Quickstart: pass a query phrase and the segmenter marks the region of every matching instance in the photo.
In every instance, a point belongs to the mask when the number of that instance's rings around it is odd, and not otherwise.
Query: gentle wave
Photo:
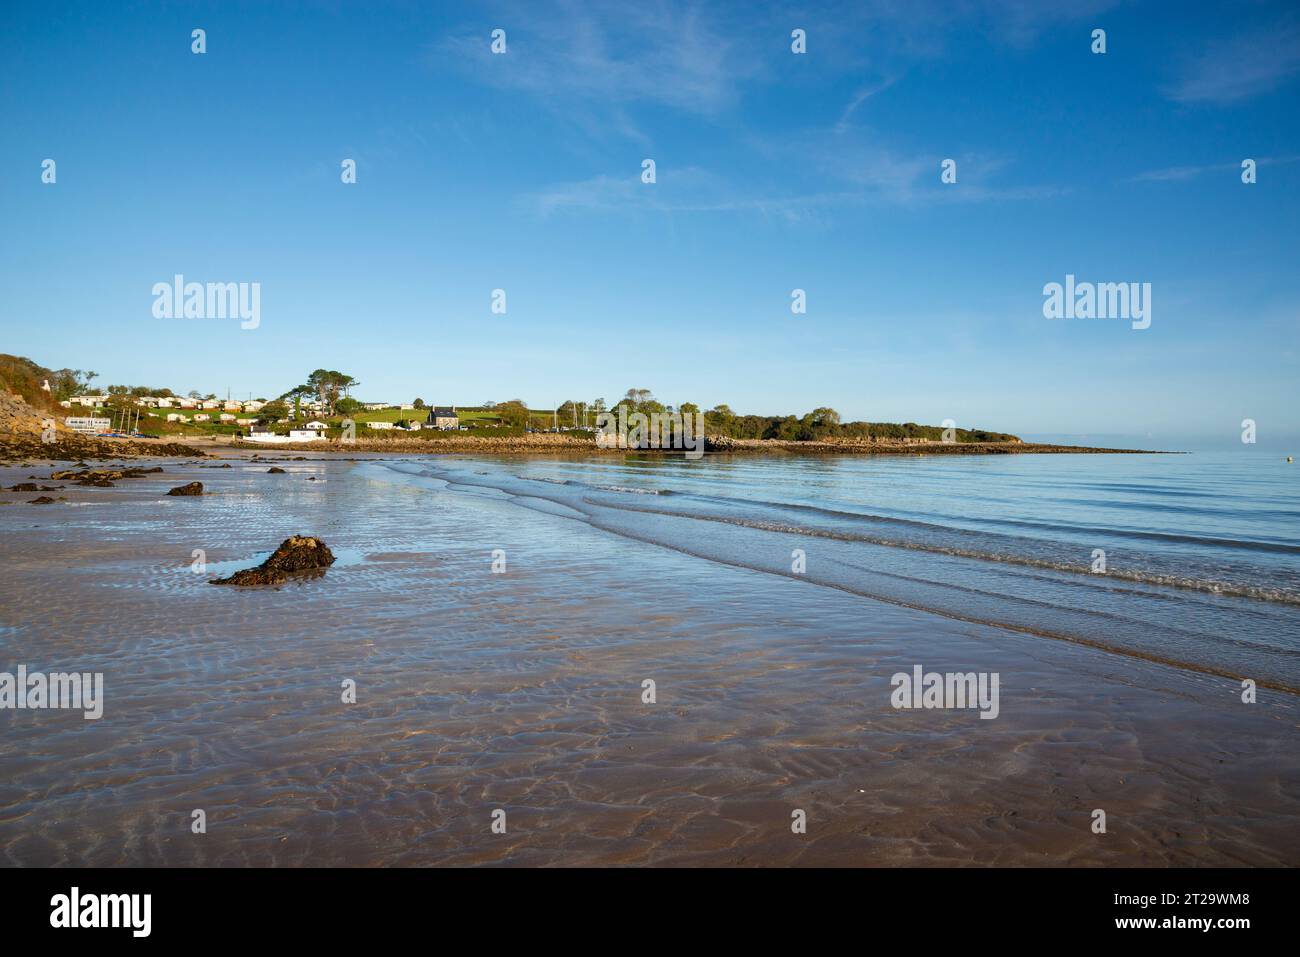
[[[1300,546],[1277,542],[1199,536],[1094,525],[1070,524],[1000,518],[989,522],[993,524],[1078,535],[1101,536],[1155,542],[1162,542],[1275,553],[1300,555]],[[744,500],[718,497],[692,496],[696,498],[736,504],[747,502],[752,505],[817,514],[837,519],[846,519],[946,532],[961,535],[981,535],[978,530],[907,518],[815,506],[805,504],[756,499]]]
[[[726,565],[801,581],[954,619],[1036,635],[1228,677],[1249,676],[1263,686],[1289,691],[1300,690],[1300,572],[1290,560],[1292,546],[1251,540],[1275,530],[1262,515],[1286,497],[1286,489],[1232,503],[1230,489],[1223,495],[1241,514],[1232,524],[1196,520],[1183,532],[1154,512],[1131,529],[1115,527],[1113,502],[1065,511],[1052,484],[1034,475],[1009,494],[996,471],[984,478],[937,467],[906,473],[884,471],[888,487],[827,483],[824,464],[783,463],[779,471],[764,463],[734,463],[688,470],[596,461],[530,462],[518,476],[507,470],[462,469],[460,463],[424,463],[412,470],[453,490],[485,491],[530,508],[545,501],[551,514],[615,535]],[[1115,539],[1136,543],[1112,550],[1103,573],[1092,572],[1093,544]],[[913,515],[938,516],[937,503],[964,514],[927,522]],[[1095,470],[1113,466],[1064,463],[1034,467]],[[807,554],[807,567],[792,572],[791,556],[801,549]],[[1015,497],[1028,488],[1040,497],[1020,506]],[[646,484],[634,486],[617,481],[627,474]],[[881,514],[881,509],[895,507],[902,515]]]
[[[769,532],[868,544],[1092,577],[1096,577],[1088,564],[1023,554],[1031,547],[1044,545],[1043,540],[998,536],[1001,543],[1019,546],[1021,551],[962,546],[923,540],[923,536],[902,538],[841,529],[824,529],[785,521],[660,508],[644,510],[627,503],[620,508],[691,520],[717,522]],[[593,491],[654,496],[676,496],[684,500],[758,510],[780,510],[820,516],[842,522],[862,523],[977,542],[989,542],[988,532],[916,519],[759,498],[746,499],[687,493],[667,488],[643,488],[540,476],[513,475],[515,479]],[[1111,566],[1104,577],[1138,584],[1175,588],[1209,594],[1300,606],[1300,591],[1271,583],[1252,584],[1155,570]],[[1093,538],[1110,538],[1282,554],[1300,554],[1300,547],[1286,544],[1076,524],[1069,524],[1002,518],[998,524]],[[589,504],[610,507],[610,503],[587,500]]]
[[[621,493],[645,495],[670,495],[675,493],[668,489],[655,489],[616,485],[599,484],[583,482],[571,479],[561,479],[542,476],[529,476],[515,475],[514,477],[522,481],[539,482],[548,484],[589,489],[595,491],[605,491]],[[490,474],[483,472],[477,472],[474,474]]]
[[[863,543],[886,547],[901,548],[970,559],[1039,568],[1074,574],[1093,575],[1088,566],[1011,554],[900,540],[849,532],[838,532],[766,520],[752,520],[722,516],[654,509],[645,511],[659,515],[729,524],[772,532]],[[1241,584],[1109,567],[1104,577],[1138,583],[1181,588],[1214,594],[1300,605],[1300,594],[1285,589]]]

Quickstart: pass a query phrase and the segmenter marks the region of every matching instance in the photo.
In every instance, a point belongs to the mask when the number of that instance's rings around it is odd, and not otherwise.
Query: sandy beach
[[[963,620],[694,556],[574,521],[565,506],[388,470],[389,462],[227,452],[211,460],[146,459],[165,470],[98,488],[48,480],[49,467],[0,467],[0,484],[62,485],[45,505],[28,504],[35,494],[0,492],[6,560],[0,570],[4,665],[105,674],[104,718],[93,722],[71,711],[0,711],[0,853],[8,865],[437,865],[1294,865],[1300,862],[1300,715],[1294,695],[1267,691],[1245,706],[1234,680]],[[997,721],[967,710],[899,711],[890,706],[890,676],[916,666],[1001,673],[1002,701]],[[229,589],[207,583],[220,573],[254,564],[289,534],[319,534],[339,558],[323,577],[275,588]],[[203,497],[167,498],[167,488],[202,481]],[[205,810],[207,834],[190,832],[193,810]],[[791,833],[792,811],[806,812],[807,834]],[[341,702],[343,680],[356,681],[356,704]],[[1107,833],[1093,833],[1094,810],[1105,809]],[[492,573],[494,549],[509,557],[505,573]],[[489,827],[498,808],[509,822],[505,835]],[[642,702],[644,680],[655,681],[656,703]]]

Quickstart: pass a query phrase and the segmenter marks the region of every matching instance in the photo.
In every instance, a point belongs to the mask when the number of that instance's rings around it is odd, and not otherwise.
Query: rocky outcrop
[[[164,471],[160,466],[151,468],[97,469],[84,468],[79,471],[75,469],[51,471],[50,480],[65,480],[72,481],[84,487],[113,487],[116,481],[128,478],[138,478]]]
[[[175,443],[150,443],[139,441],[102,440],[60,430],[53,437],[56,441],[45,443],[40,434],[21,433],[17,434],[6,434],[0,431],[0,461],[22,462],[27,461],[67,461],[76,462],[87,459],[112,460],[150,456],[173,458],[190,458],[207,455],[201,450]]]
[[[243,586],[282,584],[291,576],[302,576],[321,573],[335,561],[335,557],[326,544],[318,538],[307,536],[294,536],[285,540],[268,559],[259,566],[238,571],[228,578],[211,580],[211,584],[229,584]]]
[[[199,496],[203,494],[203,484],[195,481],[187,484],[170,489],[166,494],[170,496]]]
[[[42,411],[29,404],[20,396],[12,392],[0,391],[0,434],[9,435],[34,435],[38,437],[45,427],[45,423],[50,420],[54,421],[56,430],[62,431],[63,427],[60,419],[51,413]]]

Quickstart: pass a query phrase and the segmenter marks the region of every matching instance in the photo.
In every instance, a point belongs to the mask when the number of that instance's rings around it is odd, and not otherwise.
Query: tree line
[[[856,421],[844,422],[839,412],[829,407],[819,407],[801,416],[787,415],[767,416],[735,413],[728,404],[719,404],[703,412],[706,434],[726,436],[737,439],[773,439],[789,441],[814,441],[830,439],[907,438],[941,442],[945,429],[941,426],[900,423]],[[695,414],[702,411],[697,404],[688,401],[676,406],[663,403],[648,388],[628,389],[615,406],[609,407],[603,397],[587,402],[568,400],[559,407],[556,414],[561,425],[583,422],[595,427],[595,414],[622,409],[627,413],[666,413]],[[953,431],[957,442],[992,442],[1017,440],[1013,434],[958,428]],[[499,412],[504,405],[521,406],[527,416],[527,407],[520,399],[497,404],[495,410]]]

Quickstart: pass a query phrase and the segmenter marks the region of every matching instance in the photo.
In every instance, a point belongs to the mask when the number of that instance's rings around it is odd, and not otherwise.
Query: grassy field
[[[404,419],[424,422],[427,418],[430,408],[409,410],[389,409],[374,411],[362,411],[351,414],[351,418],[359,424],[376,421],[387,422],[396,422]],[[499,422],[500,418],[490,411],[457,408],[457,415],[463,425],[480,424],[489,424]],[[336,415],[322,421],[340,422],[349,416]]]
[[[234,423],[208,422],[189,423],[169,422],[165,418],[169,413],[176,412],[191,417],[196,414],[195,410],[173,409],[141,410],[137,427],[140,432],[171,437],[181,436],[232,435],[247,428]],[[107,419],[112,423],[111,428],[122,425],[122,413],[107,406],[99,406],[92,410],[76,407],[70,410],[60,410],[64,417],[91,417]],[[240,418],[256,418],[256,413],[231,413]],[[206,414],[213,416],[214,420],[221,414],[222,410],[209,410]],[[132,412],[127,421],[128,426],[136,423]]]

